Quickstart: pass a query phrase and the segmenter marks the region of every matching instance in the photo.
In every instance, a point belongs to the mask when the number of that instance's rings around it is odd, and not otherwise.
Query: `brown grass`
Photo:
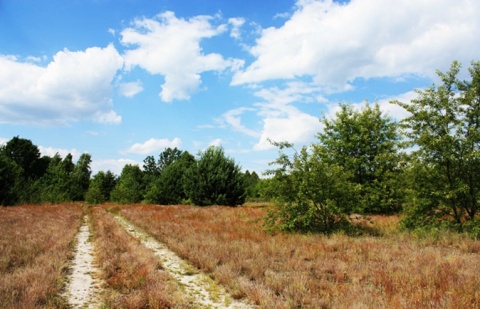
[[[225,207],[153,206],[136,205],[121,207],[121,214],[150,233],[199,268],[210,273],[238,298],[246,296],[262,307],[271,308],[480,308],[480,242],[452,234],[445,234],[440,237],[418,237],[396,231],[397,218],[377,216],[365,223],[379,231],[383,237],[334,235],[329,237],[318,235],[268,235],[261,228],[261,219],[265,214],[265,210],[258,207],[229,208]]]
[[[80,225],[82,211],[80,207],[75,205],[43,205],[36,206],[0,207],[0,308],[66,308],[65,300],[59,295],[64,285],[64,276],[68,266],[68,260],[73,257],[73,244],[75,235]]]
[[[96,248],[96,259],[102,273],[102,279],[107,285],[103,296],[105,308],[186,308],[187,304],[175,282],[163,271],[160,261],[146,248],[138,241],[126,233],[123,227],[116,222],[113,216],[100,207],[92,207],[91,212],[93,237]]]

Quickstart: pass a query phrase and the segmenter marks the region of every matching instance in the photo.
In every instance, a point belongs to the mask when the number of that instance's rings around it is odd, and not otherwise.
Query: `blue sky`
[[[320,117],[334,115],[340,102],[362,105],[365,100],[379,103],[384,111],[397,120],[406,116],[405,111],[388,103],[392,98],[407,101],[415,97],[414,88],[425,88],[436,82],[435,70],[447,70],[453,60],[459,60],[467,68],[472,60],[480,60],[480,20],[477,15],[480,10],[480,2],[472,0],[404,0],[394,1],[374,0],[332,1],[324,0],[48,0],[0,0],[0,144],[16,136],[29,139],[46,155],[73,153],[75,161],[84,151],[92,154],[92,172],[111,170],[119,174],[125,163],[140,164],[147,155],[157,156],[167,147],[175,147],[196,154],[210,145],[221,146],[244,169],[261,173],[277,155],[277,150],[269,144],[268,139],[293,142],[298,148],[315,141],[315,134],[322,130]]]

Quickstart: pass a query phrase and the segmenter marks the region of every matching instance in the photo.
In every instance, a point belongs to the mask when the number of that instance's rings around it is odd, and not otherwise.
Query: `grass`
[[[206,272],[217,282],[225,286],[235,298],[248,298],[263,308],[480,308],[480,242],[454,233],[404,233],[397,230],[399,217],[373,216],[369,218],[354,216],[351,220],[368,232],[363,236],[353,237],[337,234],[331,236],[287,234],[268,235],[264,232],[261,225],[268,205],[252,205],[248,207],[212,207],[127,205],[115,208],[119,213],[164,243],[196,267]],[[69,259],[73,258],[74,240],[82,220],[83,212],[79,205],[53,205],[31,206],[27,205],[0,209],[0,308],[68,308],[62,295],[68,269]],[[162,270],[161,261],[139,242],[130,236],[105,209],[112,205],[91,207],[89,211],[92,239],[96,247],[96,262],[101,270],[101,278],[105,283],[103,296],[105,308],[188,308],[189,304],[177,283]],[[210,289],[214,290],[218,287],[212,283]]]
[[[265,214],[265,207],[211,207],[128,205],[120,208],[121,214],[151,234],[202,270],[208,272],[237,298],[247,297],[262,307],[271,308],[480,308],[480,243],[457,234],[445,234],[433,236],[421,236],[399,232],[396,228],[399,218],[377,216],[367,220],[360,218],[358,223],[382,236],[368,236],[353,237],[338,234],[330,236],[286,234],[268,235],[261,228],[261,219]]]
[[[101,207],[92,207],[91,211],[93,238],[96,249],[96,257],[101,273],[101,278],[106,284],[103,297],[104,301],[104,307],[109,308],[188,308],[188,301],[183,298],[180,288],[169,275],[162,271],[161,263],[150,250],[145,247],[137,240],[130,236],[120,224],[116,222],[112,215],[108,213]]]
[[[0,308],[66,308],[65,300],[59,295],[64,286],[64,279],[68,267],[69,259],[73,258],[74,238],[81,223],[82,209],[77,205],[52,205],[28,206],[0,207]]]

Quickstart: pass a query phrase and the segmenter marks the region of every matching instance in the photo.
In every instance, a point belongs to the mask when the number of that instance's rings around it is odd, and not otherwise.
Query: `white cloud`
[[[173,148],[177,147],[177,148],[181,146],[181,140],[178,138],[174,138],[173,140],[163,139],[158,139],[152,138],[142,143],[136,143],[127,149],[124,153],[129,153],[145,155],[161,151],[166,148]]]
[[[236,17],[238,18],[230,18],[229,17],[228,22],[232,27],[232,28],[230,32],[230,36],[235,39],[240,39],[241,35],[241,31],[240,30],[241,26],[245,23],[245,19],[244,18],[240,18]]]
[[[221,71],[229,67],[236,68],[242,64],[239,60],[225,59],[220,54],[214,53],[205,54],[200,45],[202,39],[214,37],[226,31],[226,25],[215,26],[211,24],[212,17],[206,16],[196,16],[187,20],[176,18],[173,12],[165,12],[152,19],[143,18],[135,21],[130,28],[123,29],[121,42],[132,49],[127,50],[124,55],[127,70],[138,66],[153,74],[163,75],[165,79],[160,96],[163,101],[168,102],[175,100],[185,100],[198,90],[201,83],[201,73],[208,71]]]
[[[218,122],[227,124],[235,131],[240,132],[252,137],[259,137],[259,132],[248,128],[241,123],[241,117],[245,112],[250,111],[254,111],[257,109],[251,108],[242,107],[235,109],[231,110],[222,115],[218,120]]]
[[[112,81],[117,71],[123,67],[123,60],[112,44],[104,48],[92,47],[83,51],[73,52],[66,49],[57,53],[49,64],[45,67],[28,62],[23,62],[12,56],[0,56],[0,123],[45,124],[57,123],[62,124],[83,119],[92,119],[96,121],[118,123],[122,119],[113,111],[111,98],[112,90]]]
[[[263,120],[264,126],[259,141],[254,146],[254,150],[268,150],[274,148],[268,140],[279,142],[284,141],[290,142],[296,144],[304,144],[310,141],[321,128],[319,118],[303,112],[292,106],[288,106],[284,108],[270,111],[272,115],[266,116]]]
[[[210,141],[208,145],[210,146],[221,147],[222,143],[222,139],[218,138],[217,139],[213,139],[215,140]]]
[[[104,171],[105,172],[109,170],[118,176],[121,174],[123,168],[126,164],[135,165],[139,166],[140,168],[143,164],[142,163],[134,160],[128,159],[111,159],[107,160],[93,160],[91,164],[92,175],[94,175],[100,171]]]
[[[400,76],[407,74],[413,74],[433,76],[436,69],[446,70],[454,59],[467,64],[480,54],[480,47],[476,34],[480,32],[480,20],[476,14],[480,9],[480,2],[469,0],[421,0],[417,1],[403,0],[386,3],[382,0],[353,0],[345,4],[326,0],[299,0],[296,5],[296,10],[282,27],[264,29],[254,45],[249,50],[256,59],[244,71],[236,72],[231,84],[255,83],[275,79],[292,79],[303,76],[311,76],[317,84],[335,87],[341,87],[357,78]]]
[[[57,153],[63,158],[64,158],[69,154],[73,155],[72,156],[72,160],[75,162],[80,157],[81,153],[74,148],[75,149],[69,149],[71,150],[60,148],[48,147],[38,146],[38,148],[42,156],[47,156],[52,157],[56,155]]]
[[[143,91],[143,87],[141,81],[136,80],[138,81],[133,82],[129,82],[123,83],[120,84],[119,89],[120,95],[130,98],[134,97],[137,94]]]
[[[265,101],[257,104],[259,110],[258,114],[263,118],[263,128],[259,140],[254,146],[254,150],[268,150],[274,148],[268,140],[277,141],[275,142],[286,141],[298,145],[305,144],[312,140],[317,132],[321,129],[321,125],[319,121],[319,115],[316,117],[302,111],[292,104],[302,102],[313,102],[315,103],[327,101],[320,95],[321,89],[310,84],[299,82],[288,82],[284,88],[273,87],[261,89],[254,94]]]

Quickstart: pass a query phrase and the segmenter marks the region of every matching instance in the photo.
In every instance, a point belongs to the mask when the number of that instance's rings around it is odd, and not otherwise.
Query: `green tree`
[[[79,201],[84,200],[87,191],[89,187],[91,174],[91,170],[90,165],[92,161],[91,159],[91,155],[87,153],[83,153],[80,157],[71,174],[72,187],[71,189],[72,193],[72,197],[74,201]]]
[[[412,154],[412,166],[410,195],[405,223],[409,227],[415,227],[427,224],[449,223],[461,231],[474,221],[478,223],[477,215],[479,210],[480,192],[480,62],[473,62],[469,70],[471,80],[463,81],[458,78],[461,65],[457,62],[453,62],[449,71],[445,73],[437,72],[442,82],[439,86],[434,85],[424,90],[416,90],[418,97],[409,103],[394,102],[410,112],[410,116],[404,120],[403,125],[412,145],[416,145],[417,149]]]
[[[260,179],[258,175],[254,170],[251,174],[248,170],[243,174],[244,179],[245,189],[245,194],[247,199],[250,200],[256,200],[260,199],[260,194],[258,184],[260,180]]]
[[[0,154],[0,205],[4,206],[13,205],[19,201],[20,197],[19,193],[22,181],[22,171],[20,167],[13,161],[5,156]]]
[[[105,171],[100,171],[92,177],[91,181],[90,179],[90,184],[85,196],[85,201],[90,204],[100,204],[110,200],[110,195],[111,191],[115,188],[116,182],[116,178],[114,174],[110,171],[104,172]]]
[[[173,163],[180,159],[183,153],[181,150],[177,149],[177,147],[173,148],[173,149],[169,147],[164,150],[159,156],[158,165],[157,163],[159,173],[161,173],[169,166]]]
[[[270,211],[265,220],[265,226],[270,230],[280,229],[284,231],[319,232],[327,234],[347,226],[346,215],[350,213],[354,205],[357,196],[358,186],[351,182],[351,173],[343,169],[340,165],[327,162],[323,160],[324,149],[319,145],[312,145],[310,153],[305,146],[298,152],[294,151],[293,155],[288,155],[282,150],[286,148],[293,149],[293,145],[288,143],[273,143],[281,149],[279,158],[273,162],[279,168],[266,172],[273,177],[269,183],[270,189],[274,195],[274,199],[277,205],[275,209]]]
[[[400,211],[402,202],[402,191],[399,147],[400,149],[400,137],[398,131],[398,124],[382,113],[378,104],[370,105],[367,101],[361,111],[356,111],[351,105],[341,104],[341,109],[333,119],[323,118],[324,130],[317,135],[322,147],[322,153],[319,154],[326,163],[340,165],[344,170],[350,172],[352,182],[360,185],[359,202],[355,210],[367,213],[388,213]]]
[[[42,176],[45,171],[40,169],[42,166],[39,161],[40,159],[40,152],[37,146],[33,144],[30,140],[21,138],[17,136],[8,141],[2,150],[3,154],[7,157],[14,161],[22,170],[22,174],[25,179],[35,179]]]
[[[141,201],[143,197],[144,188],[143,179],[143,175],[141,169],[136,165],[132,165],[128,164],[124,166],[121,174],[115,187],[111,193],[111,199],[112,201],[124,204],[131,203],[137,203]]]
[[[50,160],[49,165],[45,174],[37,183],[39,194],[40,202],[61,203],[59,202],[73,201],[72,182],[71,175],[75,166],[72,161],[72,155],[68,154],[63,160],[58,153]]]
[[[163,204],[167,205],[172,204],[178,204],[187,199],[185,192],[183,183],[185,174],[190,167],[195,164],[195,158],[189,153],[185,151],[181,155],[180,157],[166,166],[160,175],[155,181],[151,183],[146,194],[146,200],[151,203]]]
[[[240,167],[236,164],[234,160],[226,156],[222,148],[213,146],[199,154],[199,158],[188,170],[184,178],[185,191],[190,201],[196,205],[202,206],[211,205],[223,205],[236,206],[244,203],[245,199],[245,188]]]

